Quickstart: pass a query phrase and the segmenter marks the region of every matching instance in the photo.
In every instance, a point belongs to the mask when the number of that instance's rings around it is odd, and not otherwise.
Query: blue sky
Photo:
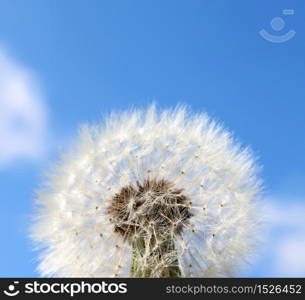
[[[251,146],[263,167],[262,175],[266,188],[264,199],[268,218],[263,245],[249,267],[241,271],[240,276],[305,276],[305,171],[305,55],[305,3],[300,1],[184,0],[149,1],[125,0],[88,0],[43,0],[0,0],[0,215],[1,221],[0,276],[37,276],[35,254],[31,249],[31,244],[26,236],[33,204],[34,190],[39,184],[48,165],[74,138],[81,123],[99,121],[103,115],[114,109],[144,107],[153,100],[161,107],[169,107],[181,103],[187,104],[195,111],[205,111],[222,122],[244,143]],[[263,29],[274,35],[281,36],[293,29],[297,33],[289,40],[280,44],[264,39],[258,32]],[[277,31],[271,28],[270,22],[276,16],[285,21],[284,29]],[[294,14],[283,14],[283,9],[294,9]]]

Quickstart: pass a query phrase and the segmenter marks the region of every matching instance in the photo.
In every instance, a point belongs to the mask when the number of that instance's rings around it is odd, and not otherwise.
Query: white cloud
[[[303,234],[293,234],[285,235],[281,238],[280,243],[278,246],[278,251],[275,256],[273,269],[277,276],[290,277],[297,277],[301,276],[304,277],[305,273],[305,242],[304,231]]]
[[[305,273],[305,199],[275,199],[270,200],[265,210],[266,216],[266,232],[264,248],[260,256],[260,259],[256,267],[258,271],[258,276],[271,277],[303,277]]]
[[[41,157],[45,150],[45,146],[47,122],[47,113],[43,98],[39,90],[39,86],[35,77],[28,69],[21,65],[9,56],[6,51],[0,48],[0,167],[19,159],[36,159]]]

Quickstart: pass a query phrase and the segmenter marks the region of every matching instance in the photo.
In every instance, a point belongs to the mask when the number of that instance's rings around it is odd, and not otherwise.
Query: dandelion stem
[[[132,243],[133,253],[131,271],[131,277],[141,278],[158,277],[176,278],[181,276],[177,254],[175,247],[174,241],[170,237],[166,239],[161,243],[157,243],[155,238],[151,237],[148,241],[148,237],[139,237]]]

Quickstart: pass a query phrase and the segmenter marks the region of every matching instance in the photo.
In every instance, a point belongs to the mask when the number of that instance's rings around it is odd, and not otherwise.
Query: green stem
[[[181,277],[181,272],[179,268],[179,263],[175,246],[174,241],[170,237],[161,244],[157,246],[155,239],[150,238],[149,242],[146,237],[140,237],[136,239],[132,242],[133,253],[131,271],[131,277],[141,278],[158,277],[163,277],[172,278]],[[162,260],[167,256],[167,264]],[[152,249],[147,253],[147,248]],[[146,258],[143,262],[143,258],[146,254]]]

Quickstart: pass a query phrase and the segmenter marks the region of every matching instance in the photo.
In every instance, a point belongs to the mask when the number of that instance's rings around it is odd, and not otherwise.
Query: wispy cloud
[[[47,112],[43,97],[42,97],[37,80],[31,71],[16,61],[2,48],[0,48],[0,168],[18,159],[36,159],[41,157],[45,150],[45,146],[47,123]]]
[[[305,272],[305,199],[295,199],[287,197],[283,199],[280,197],[274,197],[265,202],[269,203],[265,206],[266,226],[265,244],[256,265],[253,275],[257,276],[272,277],[295,277],[304,276]]]
[[[304,276],[305,272],[305,242],[304,231],[303,234],[292,234],[283,236],[280,241],[281,241],[278,248],[278,252],[275,257],[274,262],[274,271],[278,276],[287,277],[295,277]]]
[[[276,276],[291,277],[304,276],[305,272],[305,205],[304,201],[289,199],[287,201],[273,202],[269,209],[270,238],[271,241],[269,247],[273,254],[270,264],[270,271],[274,273],[270,275]]]

